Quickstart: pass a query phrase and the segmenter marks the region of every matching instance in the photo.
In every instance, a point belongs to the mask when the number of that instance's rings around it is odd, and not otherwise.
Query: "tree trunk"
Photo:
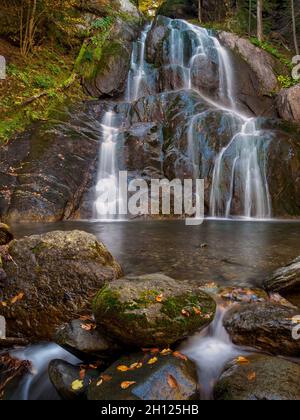
[[[198,18],[200,23],[202,23],[202,0],[198,0]]]
[[[295,7],[294,0],[291,0],[291,7],[292,19],[293,33],[294,43],[295,47],[296,55],[299,55],[299,49],[297,37],[296,22]]]
[[[264,37],[263,34],[263,0],[257,0],[257,37],[260,42],[262,42]]]
[[[252,0],[249,0],[249,17],[248,32],[251,37],[252,27]]]

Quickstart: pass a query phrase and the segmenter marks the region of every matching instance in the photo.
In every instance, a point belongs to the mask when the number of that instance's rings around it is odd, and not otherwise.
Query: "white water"
[[[64,350],[60,347],[54,344],[42,344],[38,345],[33,345],[21,350],[13,350],[10,355],[20,360],[29,360],[32,364],[32,374],[27,375],[20,383],[18,388],[11,397],[12,400],[30,400],[53,399],[59,399],[59,398],[50,381],[48,375],[48,366],[50,362],[55,359],[64,360],[72,364],[77,364],[81,362],[69,353]]]
[[[109,111],[104,114],[101,126],[102,128],[102,139],[100,151],[100,160],[97,179],[96,190],[96,197],[94,207],[94,218],[101,220],[114,219],[118,213],[118,206],[120,206],[119,189],[119,175],[117,159],[117,144],[120,133],[120,129],[116,125],[116,115],[113,111]]]
[[[186,341],[183,345],[181,351],[191,360],[195,362],[198,370],[201,398],[201,399],[206,400],[213,399],[213,390],[215,385],[223,371],[225,364],[240,356],[244,356],[246,354],[244,350],[238,347],[233,344],[223,325],[223,320],[227,309],[219,306],[217,312],[214,322],[206,329]]]

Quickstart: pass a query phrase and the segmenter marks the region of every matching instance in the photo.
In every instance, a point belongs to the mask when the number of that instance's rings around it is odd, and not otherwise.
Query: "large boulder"
[[[280,91],[278,95],[276,100],[278,112],[281,118],[288,121],[294,121],[300,124],[300,84],[297,85],[288,89],[284,89]]]
[[[226,366],[225,370],[215,388],[214,393],[215,400],[300,400],[300,384],[299,380],[300,374],[300,365],[283,359],[262,355],[254,355],[246,358],[241,362],[237,359]]]
[[[90,361],[95,360],[108,360],[113,358],[117,355],[120,355],[121,347],[98,330],[93,322],[89,320],[82,320],[74,320],[59,327],[54,336],[54,341],[63,348],[73,354],[81,360],[86,360]]]
[[[264,285],[265,289],[270,292],[277,293],[291,293],[300,291],[300,257],[298,257],[288,265],[279,269],[272,274],[269,278],[265,280]]]
[[[278,355],[300,357],[300,340],[293,339],[293,330],[295,326],[295,320],[299,315],[299,311],[295,308],[268,302],[263,303],[257,303],[238,305],[229,310],[224,319],[224,326],[235,344],[254,348]]]
[[[137,277],[129,276],[107,284],[97,295],[94,301],[93,309],[97,324],[110,334],[126,344],[142,347],[162,347],[171,345],[187,337],[209,325],[214,319],[216,304],[210,296],[200,290],[194,289],[184,282],[178,282],[162,274],[154,274]]]
[[[0,312],[7,320],[7,335],[14,337],[26,337],[38,341],[52,339],[54,331],[59,325],[72,319],[83,311],[88,310],[92,299],[97,290],[105,283],[119,277],[122,272],[120,267],[102,243],[98,242],[94,236],[80,231],[70,232],[53,232],[42,235],[36,235],[11,242],[8,248],[9,257],[3,262],[3,267],[7,275],[2,299],[6,306],[1,305]]]
[[[12,357],[7,353],[2,353],[0,356],[0,400],[9,400],[14,393],[15,389],[23,378],[30,373],[32,367],[30,362],[25,360],[19,360]]]
[[[194,400],[198,398],[198,387],[196,366],[184,356],[178,353],[176,357],[166,351],[167,355],[139,353],[124,357],[120,359],[100,376],[98,380],[92,382],[88,390],[88,399],[97,401],[110,400],[142,400],[146,401],[153,400],[165,401],[174,400]]]

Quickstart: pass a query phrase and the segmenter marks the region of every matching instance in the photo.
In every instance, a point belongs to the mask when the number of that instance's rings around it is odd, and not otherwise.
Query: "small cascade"
[[[213,400],[213,389],[223,370],[226,364],[227,363],[237,357],[246,355],[246,352],[233,344],[223,325],[223,320],[227,310],[227,309],[219,305],[214,322],[205,330],[193,337],[187,340],[183,345],[181,350],[190,360],[194,361],[198,369],[201,398],[203,400]]]
[[[125,97],[127,102],[132,102],[138,100],[143,94],[147,90],[148,84],[148,73],[146,68],[147,64],[145,57],[146,46],[146,42],[148,34],[151,28],[151,24],[149,24],[144,29],[139,40],[133,44],[133,50],[131,58],[131,65],[130,70],[128,76],[127,84],[126,93]]]
[[[119,183],[117,157],[117,143],[120,132],[119,128],[115,126],[116,124],[116,114],[112,111],[107,111],[104,115],[101,126],[102,128],[102,141],[100,151],[100,160],[98,172],[98,177],[96,187],[96,198],[94,208],[94,217],[97,219],[115,219],[117,214],[119,199]]]

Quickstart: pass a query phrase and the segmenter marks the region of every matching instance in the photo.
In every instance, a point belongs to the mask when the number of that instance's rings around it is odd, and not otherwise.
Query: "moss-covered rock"
[[[123,357],[108,369],[95,381],[94,380],[88,390],[88,399],[97,401],[108,400],[142,400],[146,401],[153,400],[167,401],[174,400],[194,400],[198,398],[198,388],[197,373],[195,365],[184,356],[176,357],[172,354],[163,355],[158,353],[138,353]]]
[[[153,346],[166,346],[171,345],[207,326],[214,318],[216,307],[214,300],[204,292],[194,289],[185,283],[176,281],[161,274],[154,274],[138,277],[126,277],[106,285],[97,295],[94,301],[93,308],[97,323],[109,333],[124,343],[142,347]]]
[[[98,242],[94,236],[81,231],[63,232],[58,231],[45,234],[28,237],[11,242],[8,248],[9,257],[3,261],[3,267],[7,275],[3,292],[0,313],[7,319],[7,335],[13,337],[27,337],[34,341],[51,340],[54,332],[58,326],[73,319],[83,311],[89,310],[91,300],[96,292],[103,284],[120,276],[122,272],[119,265],[103,244]]]

